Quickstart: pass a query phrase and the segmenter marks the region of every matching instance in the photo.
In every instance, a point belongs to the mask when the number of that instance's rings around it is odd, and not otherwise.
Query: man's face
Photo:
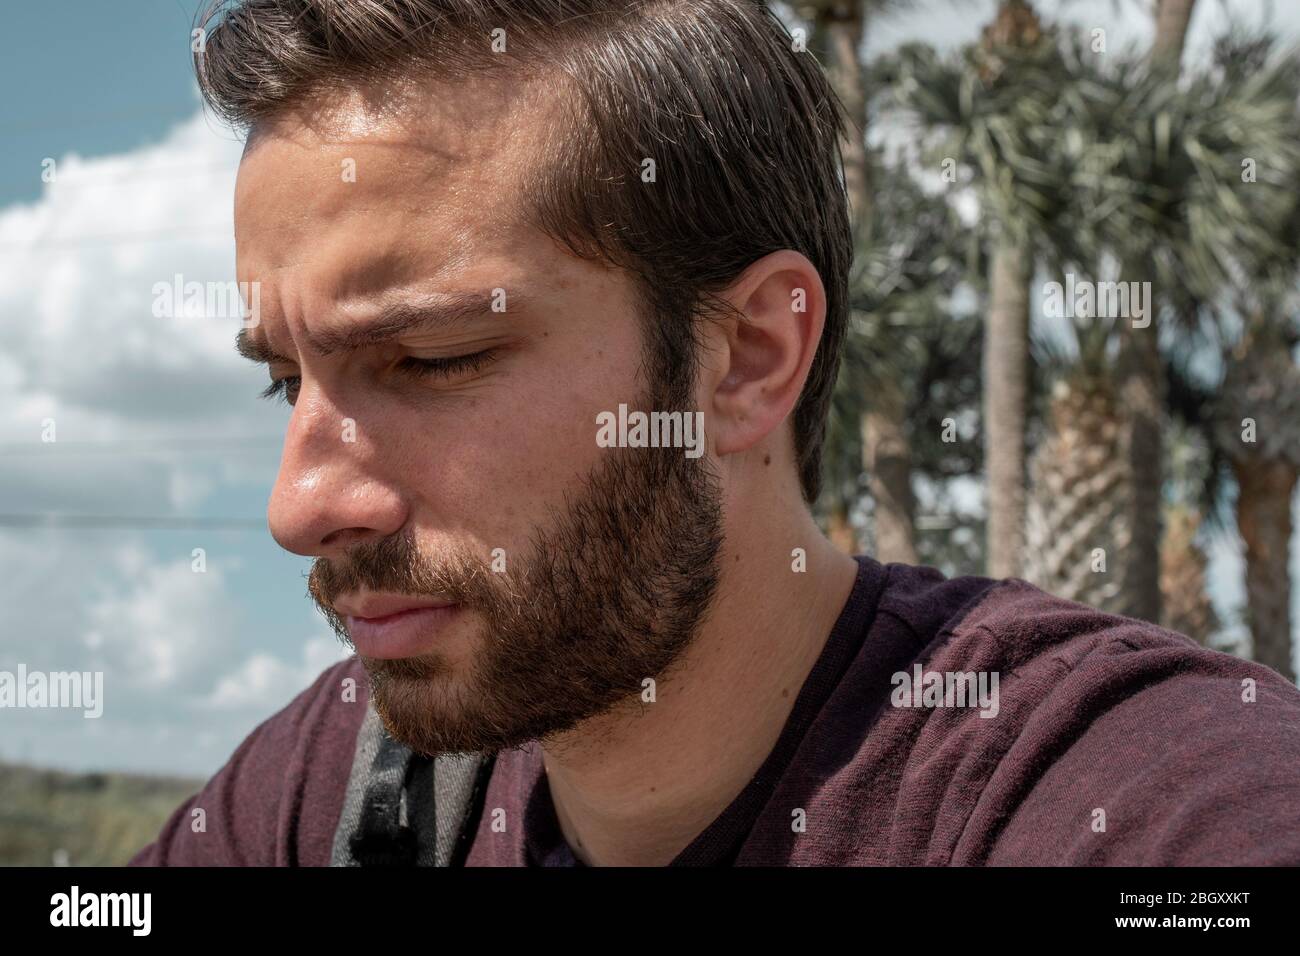
[[[436,88],[411,97],[380,89],[333,103],[329,115],[292,113],[258,130],[240,168],[235,209],[238,279],[260,283],[261,323],[247,334],[250,346],[275,355],[269,369],[295,404],[268,513],[272,534],[289,551],[316,556],[308,589],[344,640],[354,644],[371,677],[375,703],[390,732],[420,751],[495,750],[550,736],[641,691],[643,680],[660,676],[690,642],[713,593],[721,537],[719,492],[706,457],[689,460],[680,448],[609,449],[596,444],[597,414],[625,404],[644,411],[700,408],[688,385],[663,381],[643,349],[636,288],[623,274],[573,257],[519,219],[519,189],[553,115],[532,85],[476,83],[474,87]]]

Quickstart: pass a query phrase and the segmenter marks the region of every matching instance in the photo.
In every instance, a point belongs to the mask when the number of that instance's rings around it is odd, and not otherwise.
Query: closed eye
[[[258,397],[264,399],[277,399],[287,404],[294,404],[287,395],[290,388],[294,390],[295,396],[301,380],[299,376],[288,376],[273,380],[264,390],[259,393]]]
[[[480,352],[462,356],[425,358],[406,357],[395,366],[404,373],[418,378],[439,377],[448,378],[460,373],[478,371],[497,358],[496,349],[487,349]],[[286,376],[272,381],[258,396],[264,399],[278,399],[290,405],[294,404],[301,381],[301,376]]]
[[[422,377],[433,376],[447,377],[464,372],[474,372],[478,371],[497,357],[496,349],[486,349],[477,353],[461,356],[428,358],[406,357],[397,366],[407,373]]]

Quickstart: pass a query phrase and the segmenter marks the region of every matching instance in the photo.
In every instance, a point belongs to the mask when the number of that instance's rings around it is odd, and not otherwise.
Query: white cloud
[[[301,647],[285,628],[285,617],[302,613],[302,592],[261,587],[263,568],[290,569],[264,533],[152,532],[131,525],[132,516],[213,515],[255,519],[264,509],[287,411],[255,400],[266,378],[232,351],[239,316],[154,316],[155,284],[196,280],[224,285],[235,279],[231,196],[242,144],[197,112],[152,144],[114,156],[57,156],[57,178],[36,201],[0,208],[0,443],[8,444],[0,474],[0,512],[105,515],[127,519],[124,528],[0,530],[0,598],[6,609],[6,627],[0,630],[0,660],[44,670],[103,670],[106,714],[99,722],[47,711],[7,715],[4,754],[49,765],[212,772],[248,730],[301,690],[342,648],[323,638]],[[192,571],[191,550],[207,548],[207,572]],[[209,437],[255,436],[248,445],[203,443]],[[57,441],[42,443],[42,418],[55,419]],[[213,725],[209,702],[222,703],[223,720]]]
[[[72,154],[58,159],[57,178],[36,202],[0,209],[0,317],[0,355],[0,440],[36,440],[41,416],[55,416],[60,440],[140,438],[163,434],[244,432],[260,375],[235,356],[232,346],[239,317],[153,316],[154,285],[182,275],[184,280],[225,284],[235,279],[231,196],[242,145],[198,112],[156,144],[125,154],[87,159]],[[241,393],[250,397],[247,403],[230,400]]]
[[[196,687],[223,660],[223,650],[235,629],[234,603],[225,587],[222,569],[210,566],[205,572],[195,572],[188,557],[171,563],[148,566],[124,577],[131,587],[123,593],[110,593],[93,600],[87,614],[91,632],[98,636],[97,645],[106,665],[119,674],[120,681],[145,688],[178,690]]]
[[[267,653],[254,653],[239,668],[219,680],[212,692],[199,703],[199,708],[219,710],[268,711],[282,705],[286,700],[310,684],[325,668],[351,655],[334,637],[312,637],[302,645],[300,662],[290,663]]]

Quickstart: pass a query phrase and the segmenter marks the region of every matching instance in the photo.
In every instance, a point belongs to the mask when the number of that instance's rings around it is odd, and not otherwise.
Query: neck
[[[669,863],[735,799],[773,749],[803,685],[847,600],[858,570],[853,558],[836,550],[822,535],[805,509],[799,508],[784,521],[748,522],[744,529],[729,528],[718,591],[703,628],[681,659],[655,686],[652,704],[639,697],[542,744],[546,775],[562,831],[574,855],[589,865],[663,865]],[[795,547],[806,551],[806,572],[793,571]]]

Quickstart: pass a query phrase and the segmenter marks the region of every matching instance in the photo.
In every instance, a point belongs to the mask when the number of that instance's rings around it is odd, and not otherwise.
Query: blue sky
[[[305,595],[308,560],[279,550],[264,528],[266,498],[275,475],[287,410],[256,399],[266,375],[232,354],[237,319],[154,318],[152,285],[175,276],[224,283],[235,276],[230,203],[241,142],[201,111],[188,55],[193,6],[178,0],[136,0],[115,4],[58,1],[8,5],[0,46],[0,124],[6,131],[0,158],[0,371],[0,513],[54,512],[124,518],[177,515],[252,520],[261,529],[144,531],[132,524],[98,529],[0,529],[0,583],[7,623],[0,635],[0,669],[105,671],[104,717],[88,721],[75,711],[5,710],[0,756],[59,767],[131,769],[206,774],[215,770],[250,729],[285,703],[343,651]],[[54,418],[57,441],[41,444],[41,421]],[[40,180],[45,158],[56,160],[56,182]],[[207,571],[192,571],[193,549],[205,550]]]
[[[253,726],[279,709],[343,651],[305,594],[309,560],[281,552],[262,525],[288,409],[256,399],[266,373],[237,358],[230,347],[239,321],[193,314],[159,319],[150,310],[153,284],[180,274],[187,280],[226,282],[235,277],[230,207],[241,142],[201,110],[190,67],[189,34],[194,6],[189,0],[53,1],[7,4],[0,39],[0,484],[0,515],[59,512],[115,519],[97,529],[0,527],[1,670],[103,670],[105,677],[104,717],[87,721],[75,710],[0,711],[0,758],[75,769],[118,769],[207,775],[216,770]],[[990,17],[993,0],[932,3],[876,24],[873,48],[918,38],[943,45],[970,40]],[[1117,44],[1146,42],[1150,30],[1137,0],[1064,3],[1069,18],[1106,27]],[[1240,600],[1240,568],[1230,542],[1216,548],[1213,592],[1225,612]],[[147,530],[134,519],[166,515],[250,522],[237,530]],[[1191,41],[1194,56],[1225,16],[1217,2],[1203,0]],[[1281,3],[1275,17],[1293,39],[1300,35],[1300,3]],[[1267,4],[1238,0],[1227,8],[1257,14]],[[41,182],[42,161],[55,160],[56,182]],[[205,549],[207,571],[191,570],[195,548]],[[54,419],[57,441],[41,442],[44,420]]]
[[[158,139],[170,126],[194,114],[199,98],[190,74],[187,37],[195,5],[184,0],[130,0],[109,4],[83,0],[26,1],[5,4],[5,28],[0,34],[0,74],[5,90],[0,102],[4,124],[5,148],[0,151],[0,204],[38,199],[42,191],[40,178],[31,174],[46,156],[57,158],[71,152],[92,156],[126,152]]]

